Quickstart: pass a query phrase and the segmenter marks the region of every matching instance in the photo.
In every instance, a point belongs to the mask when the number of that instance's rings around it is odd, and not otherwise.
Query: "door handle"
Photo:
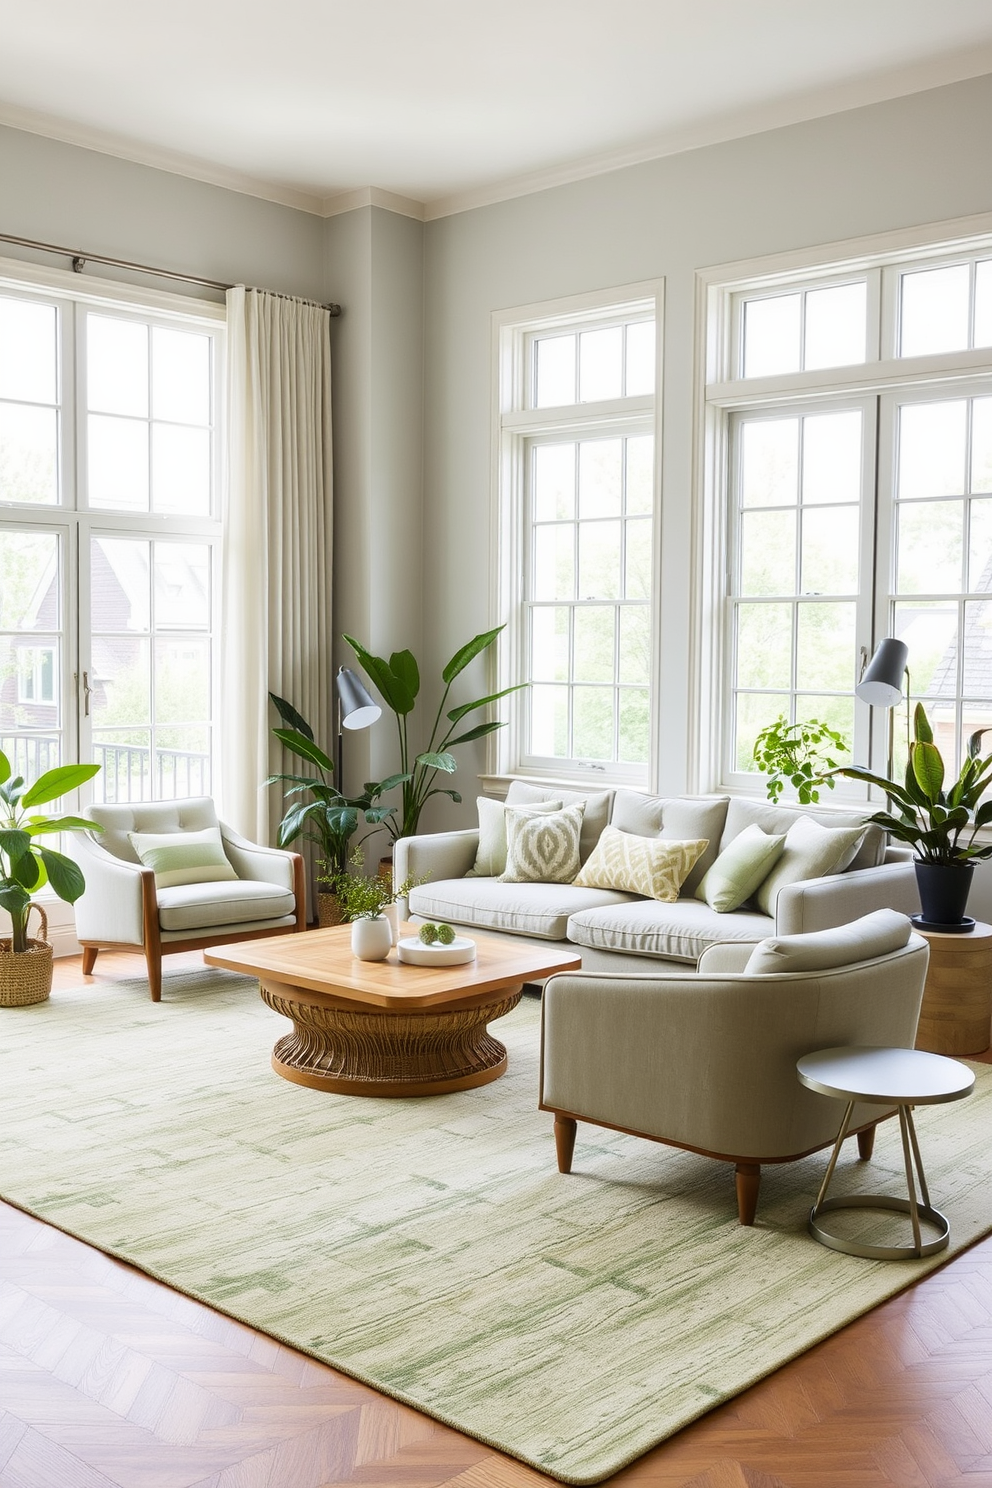
[[[83,710],[84,716],[88,717],[90,713],[90,697],[92,689],[89,684],[88,677],[88,671],[83,671]]]

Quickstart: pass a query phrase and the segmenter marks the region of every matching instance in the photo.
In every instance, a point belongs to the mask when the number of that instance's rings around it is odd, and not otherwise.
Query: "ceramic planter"
[[[928,863],[916,859],[915,868],[922,912],[914,921],[922,928],[952,933],[966,933],[974,927],[974,920],[967,917],[965,913],[974,873],[974,864],[938,864]]]

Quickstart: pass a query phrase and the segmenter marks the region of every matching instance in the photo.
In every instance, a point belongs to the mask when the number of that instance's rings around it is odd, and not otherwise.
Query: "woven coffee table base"
[[[285,1079],[327,1092],[375,1097],[407,1097],[439,1094],[476,1087],[500,1078],[506,1067],[506,1048],[488,1033],[486,1025],[508,1013],[520,1000],[523,985],[494,992],[491,1000],[469,1008],[394,1011],[305,1001],[284,984],[271,985],[261,982],[261,998],[276,1012],[292,1021],[294,1030],[275,1043],[271,1066]]]

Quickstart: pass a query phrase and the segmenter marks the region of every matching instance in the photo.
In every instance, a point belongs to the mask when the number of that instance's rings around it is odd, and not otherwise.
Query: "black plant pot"
[[[974,929],[975,921],[965,915],[974,872],[974,864],[933,864],[915,860],[915,868],[922,911],[921,915],[911,917],[917,928],[948,933],[966,933]]]

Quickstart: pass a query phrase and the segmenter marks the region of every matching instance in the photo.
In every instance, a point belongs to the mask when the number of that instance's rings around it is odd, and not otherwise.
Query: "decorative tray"
[[[473,961],[476,957],[476,943],[469,938],[457,937],[449,945],[425,944],[418,937],[401,938],[398,943],[397,950],[399,962],[424,966],[451,966]]]

